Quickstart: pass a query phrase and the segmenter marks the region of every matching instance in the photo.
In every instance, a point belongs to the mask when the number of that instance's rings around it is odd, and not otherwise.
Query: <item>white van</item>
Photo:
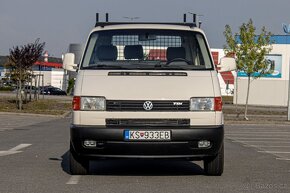
[[[89,160],[101,158],[155,158],[198,160],[204,160],[204,169],[206,175],[219,175],[223,174],[224,154],[223,142],[224,136],[222,105],[222,99],[217,74],[204,32],[193,23],[123,23],[97,22],[96,26],[90,33],[84,53],[78,68],[73,101],[73,115],[71,127],[70,154],[70,168],[71,174],[89,174]],[[235,69],[235,62],[233,58],[222,58],[221,63],[221,71],[229,71]],[[75,70],[74,54],[69,53],[64,56],[64,68],[68,70]]]

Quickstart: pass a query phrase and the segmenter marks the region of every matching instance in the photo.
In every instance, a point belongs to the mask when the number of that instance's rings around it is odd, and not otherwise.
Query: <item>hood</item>
[[[130,70],[130,75],[125,71],[93,70],[81,70],[78,75],[77,82],[75,89],[75,96],[103,96],[107,99],[114,100],[188,100],[192,97],[214,97],[214,90],[210,71],[198,71],[182,72],[184,76],[166,75],[163,74],[169,72],[159,71],[164,75],[132,75]],[[135,71],[132,73],[137,73],[139,72],[144,73],[144,71]],[[115,75],[108,75],[113,72]]]

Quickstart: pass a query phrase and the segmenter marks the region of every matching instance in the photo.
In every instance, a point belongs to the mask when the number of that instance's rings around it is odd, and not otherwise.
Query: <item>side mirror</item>
[[[222,59],[221,57],[220,64],[216,66],[220,68],[221,69],[217,71],[220,72],[225,72],[232,71],[236,70],[236,62],[234,58],[228,57],[223,57]]]
[[[72,53],[66,53],[63,57],[63,67],[65,70],[72,71],[76,71],[77,66],[78,65],[74,63],[75,59],[75,55]]]

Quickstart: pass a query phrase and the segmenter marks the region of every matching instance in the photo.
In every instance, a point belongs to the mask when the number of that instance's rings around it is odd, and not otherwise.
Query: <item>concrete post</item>
[[[288,69],[289,73],[288,78],[289,79],[288,82],[288,113],[287,120],[290,121],[290,59],[289,57]]]

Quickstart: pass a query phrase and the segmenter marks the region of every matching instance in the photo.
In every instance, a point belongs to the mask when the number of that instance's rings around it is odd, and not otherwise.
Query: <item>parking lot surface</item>
[[[51,116],[33,115],[29,114],[25,115],[25,114],[20,115],[15,113],[2,113],[1,111],[0,116],[0,133],[1,131],[10,130],[22,130],[20,129],[26,126],[37,124],[48,121],[56,119],[55,117]]]
[[[31,124],[16,124],[13,129],[0,130],[0,193],[21,192],[75,192],[126,193],[145,192],[156,193],[164,192],[168,193],[199,192],[264,192],[275,192],[290,193],[290,172],[289,149],[290,143],[289,136],[290,130],[289,126],[277,125],[226,125],[225,150],[225,170],[223,175],[219,177],[212,177],[204,175],[202,162],[154,160],[103,160],[91,162],[90,167],[92,175],[84,176],[71,176],[68,171],[69,126],[70,118],[48,119],[37,122],[35,117],[26,117],[25,121]],[[6,119],[9,123],[9,118],[0,115],[0,120]]]
[[[278,160],[290,161],[290,125],[267,126],[269,125],[249,125],[245,126],[241,125],[233,125],[226,131],[226,137],[235,143],[238,143],[246,147],[254,148],[257,152],[271,154]]]

